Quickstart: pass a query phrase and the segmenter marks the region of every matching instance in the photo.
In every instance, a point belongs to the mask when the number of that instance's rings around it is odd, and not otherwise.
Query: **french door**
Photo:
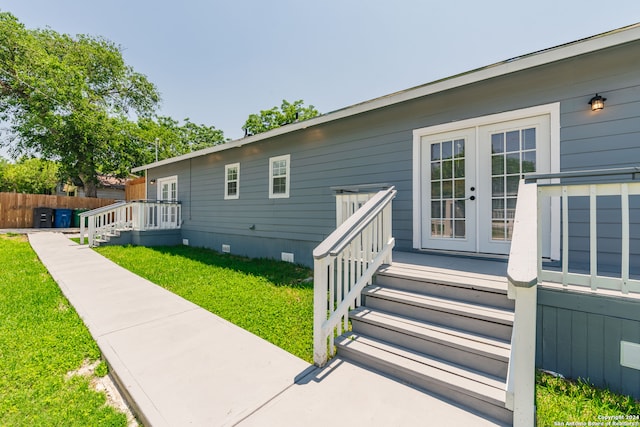
[[[420,248],[501,254],[508,254],[511,240],[519,180],[526,173],[550,171],[550,122],[548,114],[500,121],[479,120],[462,122],[459,130],[450,125],[444,126],[447,130],[439,133],[443,126],[438,126],[414,132],[414,144],[419,144],[420,158],[420,180],[419,185],[421,190],[419,214],[421,219]]]
[[[162,202],[177,202],[178,198],[177,189],[177,176],[173,176],[171,177],[161,178],[157,180],[158,184],[158,189],[157,200]],[[176,225],[178,221],[178,206],[174,203],[161,204],[160,206],[158,214],[158,224],[160,228],[170,228]]]

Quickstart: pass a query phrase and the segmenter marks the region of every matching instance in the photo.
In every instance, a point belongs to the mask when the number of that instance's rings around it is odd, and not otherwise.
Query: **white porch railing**
[[[153,201],[133,201],[131,202],[120,202],[107,206],[89,211],[80,214],[80,243],[84,244],[86,222],[88,242],[89,246],[95,246],[97,240],[106,236],[111,236],[120,231],[135,230],[141,231],[165,229],[179,229],[181,225],[181,204],[177,202]]]
[[[392,201],[397,192],[393,186],[377,193],[343,223],[314,250],[314,362],[321,367],[335,351],[334,338],[349,328],[349,311],[360,304],[360,295],[364,287],[370,283],[375,272],[384,263],[391,264],[392,252],[395,242],[392,236]]]
[[[390,188],[390,185],[384,184],[366,184],[368,185],[363,185],[339,187],[332,187],[336,194],[336,227],[338,227],[344,222],[366,203],[369,200],[377,194],[382,189]]]
[[[640,195],[640,182],[595,182],[612,175],[637,177],[640,167],[608,170],[576,172],[528,176],[520,181],[508,269],[508,296],[515,301],[515,319],[512,338],[512,347],[507,380],[507,407],[514,411],[514,427],[534,425],[535,413],[534,405],[537,293],[537,285],[542,282],[554,282],[566,287],[571,286],[586,287],[593,291],[600,289],[617,292],[621,297],[630,292],[640,293],[640,281],[630,278],[629,222],[630,214],[629,196]],[[616,276],[598,274],[598,257],[597,200],[598,196],[615,196],[620,198],[621,237],[620,242],[620,274]],[[589,197],[589,274],[569,271],[570,254],[569,241],[569,197]],[[561,225],[562,247],[560,272],[543,268],[542,245],[542,216],[544,212],[543,206],[549,206],[547,198],[561,198]],[[581,179],[578,183],[537,184],[542,179]]]
[[[625,295],[631,292],[640,293],[640,280],[630,279],[630,220],[629,197],[640,195],[640,182],[625,182],[619,183],[586,184],[538,186],[538,198],[551,197],[557,197],[561,198],[562,214],[562,240],[561,271],[543,270],[542,257],[538,256],[537,270],[541,281],[557,282],[565,286],[571,285],[586,286],[593,290],[604,289],[620,292]],[[598,236],[596,199],[600,196],[616,196],[620,198],[621,228],[620,266],[620,277],[599,274],[598,267]],[[570,197],[589,197],[589,273],[579,273],[569,271],[569,201]]]

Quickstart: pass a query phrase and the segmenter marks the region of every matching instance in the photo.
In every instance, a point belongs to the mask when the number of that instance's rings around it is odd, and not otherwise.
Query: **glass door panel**
[[[456,250],[475,250],[475,208],[468,208],[474,202],[470,197],[475,189],[473,184],[475,173],[475,132],[462,131],[423,137],[422,142],[423,194],[423,247]]]
[[[510,241],[512,236],[517,194],[520,177],[525,173],[536,171],[536,127],[490,133],[491,147],[491,240]]]
[[[487,189],[479,198],[479,216],[483,219],[479,226],[479,252],[508,254],[512,237],[519,182],[522,177],[528,173],[548,171],[550,162],[549,155],[549,117],[544,115],[487,125],[479,127],[479,164],[488,166],[479,168],[479,182],[483,188]]]

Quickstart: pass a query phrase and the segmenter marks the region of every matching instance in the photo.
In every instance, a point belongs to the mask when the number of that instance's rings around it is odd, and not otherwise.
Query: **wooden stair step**
[[[511,310],[476,304],[428,295],[380,286],[373,285],[365,288],[363,292],[364,296],[383,299],[414,306],[428,309],[459,314],[463,316],[505,325],[512,327],[515,313]]]
[[[444,342],[453,347],[462,348],[468,351],[496,359],[508,361],[511,345],[507,341],[489,337],[482,336],[464,331],[456,328],[452,328],[424,321],[421,321],[391,313],[370,309],[366,307],[360,307],[350,313],[349,317],[353,320],[363,321],[399,331],[411,336]]]
[[[437,283],[489,292],[493,292],[506,295],[507,293],[507,281],[506,277],[487,275],[433,267],[429,267],[410,264],[394,263],[391,265],[386,265],[379,269],[377,274],[383,276],[387,275],[392,276],[401,277],[421,282]]]
[[[379,340],[353,333],[346,333],[336,339],[339,354],[345,354],[348,359],[350,354],[359,354],[356,360],[368,365],[365,359],[378,361],[372,367],[377,368],[382,367],[381,371],[409,381],[415,385],[456,400],[454,396],[444,393],[443,390],[449,390],[482,401],[499,408],[505,408],[505,382],[498,378],[452,364],[445,361],[392,345]]]

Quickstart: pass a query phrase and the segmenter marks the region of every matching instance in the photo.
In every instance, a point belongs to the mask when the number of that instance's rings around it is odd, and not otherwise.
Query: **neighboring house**
[[[110,175],[98,175],[97,198],[104,198],[118,200],[125,200],[125,184],[128,178],[121,178]],[[58,195],[64,195],[80,197],[84,197],[84,189],[82,185],[75,185],[71,183],[60,184],[58,191]]]
[[[181,202],[181,229],[175,232],[175,241],[255,257],[285,258],[313,266],[313,251],[336,227],[336,193],[359,191],[365,193],[376,187],[395,186],[392,229],[396,251],[445,251],[496,257],[509,255],[519,180],[526,173],[547,174],[640,166],[640,24],[530,54],[365,102],[274,130],[134,169],[147,175],[147,197]],[[599,222],[589,223],[589,196],[573,198],[563,211],[559,199],[541,205],[541,254],[547,260],[571,259],[570,269],[587,268],[596,259],[589,251],[591,241],[598,246],[598,272],[623,272],[623,289],[608,296],[594,290],[586,292],[540,286],[538,290],[537,365],[575,378],[581,376],[640,398],[640,302],[624,289],[640,272],[640,196],[630,191],[628,211],[618,195],[594,197],[593,209],[599,213]],[[629,181],[636,176],[627,170],[614,180]],[[590,108],[602,98],[607,98],[601,111]],[[568,232],[561,232],[561,218],[568,218]],[[601,180],[610,178],[579,177],[575,180]],[[629,235],[627,250],[619,241]]]

